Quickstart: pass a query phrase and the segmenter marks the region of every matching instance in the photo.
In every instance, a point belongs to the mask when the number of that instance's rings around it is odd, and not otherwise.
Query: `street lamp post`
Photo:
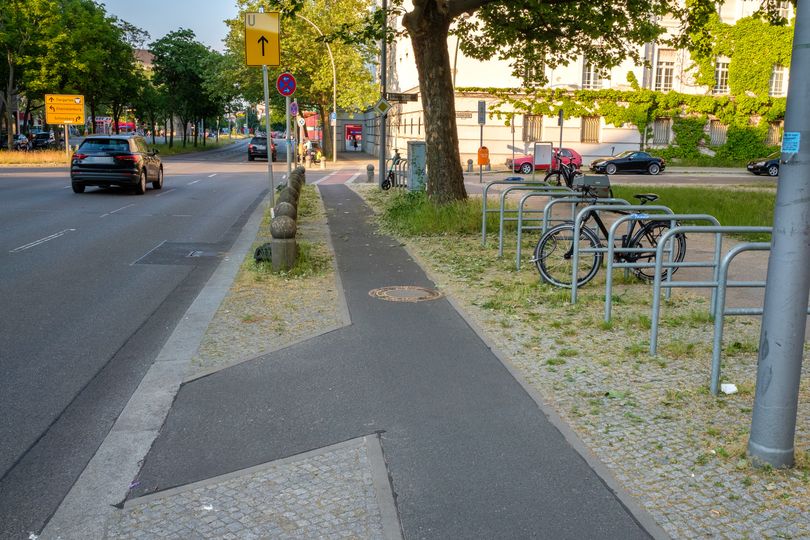
[[[333,137],[333,163],[336,163],[337,159],[337,139],[336,135],[337,129],[337,124],[336,93],[336,69],[333,55],[329,43],[324,42],[330,59],[333,77],[333,111],[335,114],[335,122],[332,127]],[[319,35],[323,37],[324,35],[318,27],[310,20],[306,17],[300,14],[295,14],[308,23],[317,31]]]

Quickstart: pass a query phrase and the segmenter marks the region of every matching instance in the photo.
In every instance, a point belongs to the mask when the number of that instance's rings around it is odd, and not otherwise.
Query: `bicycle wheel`
[[[543,181],[549,184],[549,185],[553,185],[560,186],[562,178],[561,172],[556,170],[552,170],[545,175]]]
[[[573,250],[574,226],[570,223],[563,223],[550,229],[542,236],[535,249],[533,261],[544,280],[556,286],[568,288],[572,287],[573,261]],[[603,255],[597,252],[580,252],[578,257],[577,284],[581,286],[589,282],[596,274],[601,266]],[[602,247],[597,237],[590,229],[583,227],[580,231],[580,235],[578,243],[579,249]]]
[[[642,248],[648,251],[626,254],[625,259],[631,262],[655,263],[656,248],[660,237],[670,229],[669,223],[663,222],[647,222],[633,236],[628,244],[629,248]],[[684,234],[676,234],[672,240],[673,261],[680,262],[684,260],[686,249],[686,238]],[[646,268],[634,268],[633,272],[637,277],[646,281],[653,281],[655,277],[655,267]],[[662,268],[662,278],[666,277],[666,268]],[[669,261],[669,255],[664,251],[665,261]],[[673,268],[672,273],[678,270]]]

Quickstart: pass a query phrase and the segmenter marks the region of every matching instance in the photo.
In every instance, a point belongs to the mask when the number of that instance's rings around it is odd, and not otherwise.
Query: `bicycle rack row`
[[[622,205],[617,207],[616,205],[597,204],[588,206],[579,211],[574,221],[573,235],[572,272],[571,303],[575,304],[577,300],[578,280],[577,273],[580,253],[607,253],[608,247],[586,248],[580,248],[577,240],[580,235],[582,227],[582,223],[587,215],[594,211],[620,212],[633,211],[637,211],[650,212],[661,212],[665,214],[672,215],[673,211],[668,207],[660,205]],[[628,223],[628,228],[631,224],[632,223]],[[633,219],[642,219],[638,217]]]
[[[505,212],[518,212],[515,210],[505,210],[505,204],[507,195],[513,191],[531,191],[544,194],[551,197],[558,196],[562,193],[566,195],[573,193],[569,188],[561,186],[552,186],[544,182],[525,182],[517,183],[513,181],[504,180],[490,182],[484,186],[482,197],[482,245],[486,245],[487,223],[487,213],[499,212],[499,256],[503,256],[503,233],[505,221],[516,221],[516,218],[505,218]],[[500,193],[498,210],[491,210],[487,209],[488,191],[492,185],[507,185],[509,186]],[[540,211],[529,211],[535,213]]]
[[[632,214],[618,218],[610,227],[607,244],[608,249],[607,254],[605,304],[604,322],[610,322],[612,307],[613,269],[618,268],[623,268],[627,270],[634,268],[654,268],[654,263],[619,263],[614,261],[614,253],[630,253],[644,251],[649,251],[649,249],[629,248],[615,248],[616,232],[623,222],[641,219],[648,221],[655,221],[670,222],[670,228],[675,228],[675,221],[706,221],[716,226],[720,226],[719,221],[713,216],[706,214],[676,214],[662,215]],[[716,267],[720,254],[719,243],[715,251],[715,263],[682,261],[678,263],[678,267]],[[668,263],[673,263],[673,247],[668,248],[663,247],[661,252],[666,251],[668,255]],[[671,273],[667,270],[666,282],[671,282]],[[712,307],[715,303],[715,291],[712,291]],[[667,299],[671,294],[671,289],[667,287]]]
[[[716,291],[719,284],[719,277],[720,253],[722,249],[722,235],[729,233],[771,233],[772,227],[752,226],[678,226],[667,231],[659,240],[655,263],[651,320],[650,355],[657,355],[658,328],[660,319],[661,287],[672,288],[710,288]],[[713,263],[707,266],[715,268],[713,275],[714,279],[710,281],[668,281],[663,284],[661,276],[663,269],[676,268],[684,264],[676,262],[666,263],[660,258],[664,246],[674,234],[688,234],[696,233],[715,234],[716,238],[715,256]],[[752,284],[757,282],[736,281],[727,283],[727,286],[743,287],[760,286]],[[711,308],[711,312],[713,315],[718,303],[715,295]],[[668,269],[667,276],[671,274]]]
[[[542,221],[542,226],[523,226],[523,214],[528,212],[524,210],[525,201],[532,197],[541,196],[549,196],[544,193],[529,193],[522,197],[518,206],[517,229],[516,270],[520,270],[522,251],[522,230],[541,230],[541,237],[549,229],[548,225],[551,221],[551,211],[553,207],[558,204],[571,204],[571,222],[575,219],[576,206],[580,203],[593,202],[593,197],[569,196],[554,198],[546,204],[543,210],[543,217],[539,220],[535,219],[531,221]],[[600,204],[630,205],[630,203],[624,199],[612,198],[600,199]]]
[[[398,163],[395,164],[393,170],[394,175],[394,179],[392,183],[392,187],[407,187],[408,183],[408,179],[409,159],[401,158]]]

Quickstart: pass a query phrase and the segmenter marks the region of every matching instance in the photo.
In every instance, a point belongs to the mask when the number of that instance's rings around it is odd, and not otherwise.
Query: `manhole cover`
[[[369,295],[373,297],[388,301],[399,302],[416,302],[434,300],[442,297],[442,293],[434,290],[416,286],[392,286],[370,290]]]

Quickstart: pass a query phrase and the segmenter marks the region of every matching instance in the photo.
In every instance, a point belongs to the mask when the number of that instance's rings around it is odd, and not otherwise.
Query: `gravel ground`
[[[265,264],[255,264],[252,251],[246,258],[226,298],[215,315],[197,352],[192,360],[192,378],[233,365],[347,324],[339,306],[335,269],[324,207],[315,187],[305,186],[300,203],[298,222],[298,237],[303,259],[299,267],[288,273],[273,274]],[[271,240],[269,216],[265,216],[252,249]]]

